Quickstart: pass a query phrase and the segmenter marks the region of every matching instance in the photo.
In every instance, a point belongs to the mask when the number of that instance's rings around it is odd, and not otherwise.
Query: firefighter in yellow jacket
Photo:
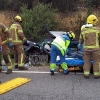
[[[24,64],[24,62],[25,58],[23,44],[26,40],[26,39],[21,26],[20,24],[22,21],[22,19],[19,15],[14,18],[14,22],[10,27],[9,29],[12,35],[13,44],[14,56],[14,66],[15,68],[19,68],[19,70],[28,70],[28,68],[26,67],[24,67],[25,62]]]
[[[84,57],[83,55],[84,63],[84,67],[83,65],[84,72],[84,76],[85,78],[89,78],[91,66],[91,61],[93,61],[93,74],[95,79],[98,79],[99,77],[100,60],[100,43],[99,45],[100,41],[100,27],[99,29],[96,25],[98,21],[97,17],[94,15],[89,15],[87,18],[87,22],[85,26],[84,24],[81,28],[81,32],[79,41],[78,48],[80,48],[82,43],[83,45],[84,43]]]
[[[12,40],[10,32],[9,32],[7,27],[2,23],[0,23],[0,35],[2,42],[2,52],[1,52],[3,56],[3,58],[5,62],[7,67],[7,71],[6,74],[8,74],[12,73],[12,64],[11,59],[9,55],[10,55],[10,51],[9,47],[12,47]],[[1,57],[0,58],[0,73],[2,70]]]

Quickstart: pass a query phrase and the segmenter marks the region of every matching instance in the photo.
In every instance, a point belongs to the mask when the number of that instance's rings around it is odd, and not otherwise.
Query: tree
[[[38,5],[31,9],[30,8],[29,10],[27,5],[23,5],[21,8],[21,16],[23,20],[22,24],[26,37],[30,40],[38,41],[40,39],[46,36],[46,34],[43,28],[43,27],[45,23],[48,27],[49,25],[49,28],[55,30],[58,24],[58,21],[56,19],[56,9],[54,9],[52,8],[52,4],[46,4],[44,5],[40,3]]]

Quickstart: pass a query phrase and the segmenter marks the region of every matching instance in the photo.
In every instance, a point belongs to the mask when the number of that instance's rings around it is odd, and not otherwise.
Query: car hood
[[[54,37],[61,36],[63,34],[67,34],[67,32],[61,31],[50,31],[50,34],[54,36]]]

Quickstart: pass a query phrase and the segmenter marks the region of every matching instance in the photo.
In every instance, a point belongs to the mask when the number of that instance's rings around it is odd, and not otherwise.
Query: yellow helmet
[[[69,31],[68,34],[70,39],[75,39],[75,34],[71,31]]]
[[[22,20],[22,18],[18,15],[14,18],[15,20],[16,21],[21,22]]]
[[[90,24],[96,25],[96,24],[98,21],[97,17],[94,15],[89,15],[87,18],[87,23],[91,23]]]

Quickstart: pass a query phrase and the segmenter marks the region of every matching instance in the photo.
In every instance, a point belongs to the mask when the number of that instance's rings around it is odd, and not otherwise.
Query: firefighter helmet
[[[69,30],[68,35],[70,39],[75,39],[75,34],[71,31],[70,32]]]
[[[98,23],[98,18],[94,15],[89,15],[87,18],[87,23],[91,24],[96,25],[97,21]]]
[[[18,15],[13,19],[18,22],[22,22],[22,18]]]

